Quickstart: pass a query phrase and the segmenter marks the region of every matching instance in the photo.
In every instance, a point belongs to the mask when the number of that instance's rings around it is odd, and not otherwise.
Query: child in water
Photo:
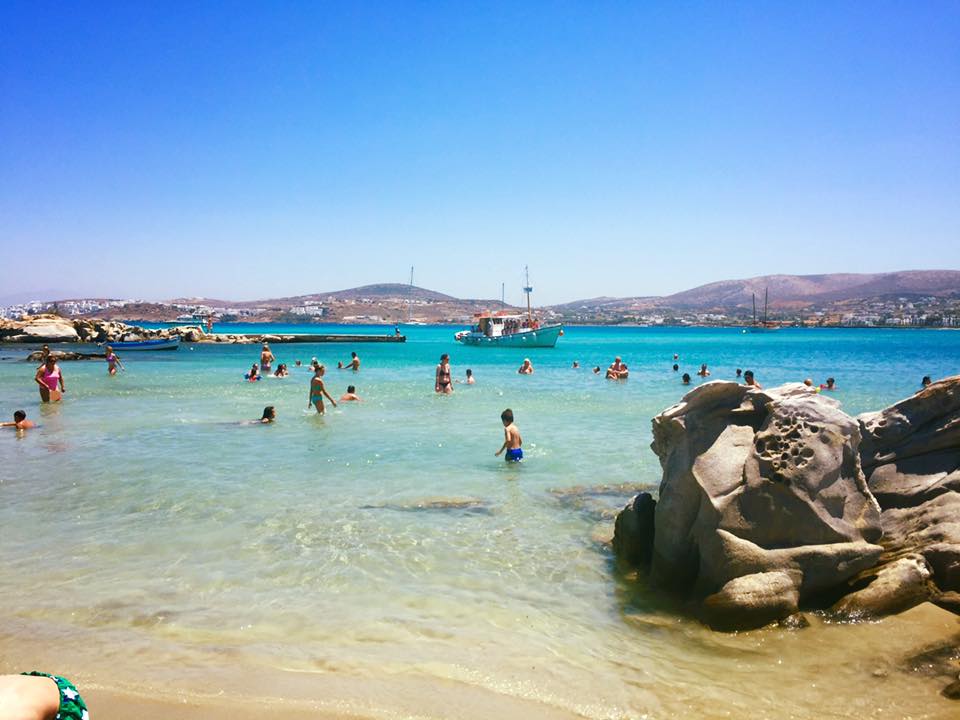
[[[523,459],[522,442],[522,438],[519,430],[514,423],[514,418],[512,410],[508,408],[501,413],[501,418],[504,428],[504,434],[505,440],[501,447],[494,455],[498,456],[506,450],[505,461],[510,462],[519,462]]]
[[[14,418],[13,422],[6,422],[0,423],[0,427],[14,427],[17,431],[36,427],[35,423],[26,419],[26,413],[22,410],[18,410],[14,412],[13,418]]]

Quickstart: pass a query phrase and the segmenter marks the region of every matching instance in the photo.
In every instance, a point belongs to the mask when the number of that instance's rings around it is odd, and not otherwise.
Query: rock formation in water
[[[717,629],[747,629],[786,619],[802,608],[827,608],[845,616],[876,616],[904,610],[930,598],[945,608],[959,609],[960,587],[960,376],[942,381],[884,411],[852,418],[841,411],[837,401],[797,383],[763,391],[729,382],[711,382],[698,387],[653,420],[653,444],[663,469],[658,501],[638,495],[617,517],[614,548],[621,561],[649,569],[652,584],[689,595],[703,620]]]
[[[0,343],[104,343],[150,339],[165,339],[178,336],[185,342],[199,342],[212,339],[198,326],[182,326],[160,329],[147,329],[117,321],[93,319],[70,319],[51,314],[28,316],[22,320],[0,319]],[[243,343],[254,341],[243,336],[215,336],[216,341]]]

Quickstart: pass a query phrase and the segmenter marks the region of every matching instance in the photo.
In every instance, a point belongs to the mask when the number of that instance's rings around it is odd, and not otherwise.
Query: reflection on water
[[[327,372],[332,395],[355,383],[365,403],[329,409],[325,418],[306,412],[309,372],[292,366],[315,355],[330,366],[349,349],[332,346],[278,346],[274,351],[293,376],[251,384],[241,380],[257,347],[199,346],[192,351],[124,358],[128,372],[110,379],[100,365],[69,365],[71,394],[62,405],[38,409],[29,364],[0,364],[2,407],[24,406],[44,424],[19,442],[0,435],[0,592],[6,612],[0,627],[0,659],[14,667],[34,659],[103,685],[136,687],[148,676],[157,687],[293,698],[326,697],[331,706],[380,716],[497,717],[850,717],[945,717],[950,703],[935,694],[943,680],[909,669],[906,657],[957,630],[953,617],[927,607],[881,623],[843,627],[814,623],[801,632],[775,628],[737,636],[709,633],[636,578],[619,575],[603,539],[617,510],[638,490],[656,488],[660,467],[649,449],[651,416],[680,397],[683,390],[670,367],[677,351],[686,370],[708,361],[716,377],[732,376],[734,367],[752,367],[765,384],[833,374],[841,388],[836,395],[851,413],[882,406],[912,391],[916,377],[947,374],[960,351],[958,333],[778,333],[771,337],[716,331],[570,330],[556,350],[529,351],[538,373],[518,377],[514,352],[453,347],[448,329],[424,328],[405,345],[358,347],[364,365],[360,374]],[[440,399],[432,392],[432,368],[441,352],[452,353],[455,375],[469,365],[479,382]],[[499,412],[511,406],[530,452],[519,468],[492,456],[503,440]],[[607,363],[620,353],[632,368],[629,382],[615,384],[569,366]],[[278,421],[260,432],[235,423],[258,416],[267,404],[277,407]]]

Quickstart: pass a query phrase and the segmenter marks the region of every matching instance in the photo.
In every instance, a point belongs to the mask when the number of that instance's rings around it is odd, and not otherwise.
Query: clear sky
[[[413,264],[418,285],[464,297],[496,297],[505,281],[508,300],[521,301],[522,267],[529,264],[538,305],[595,296],[667,294],[710,281],[766,274],[960,268],[960,2],[483,2],[7,2],[0,4],[0,297],[33,292],[160,299],[183,295],[249,299],[327,291],[376,282],[406,282]]]

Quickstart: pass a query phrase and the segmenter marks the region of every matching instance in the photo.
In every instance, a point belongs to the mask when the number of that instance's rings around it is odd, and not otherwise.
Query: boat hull
[[[122,342],[117,342],[109,343],[114,350],[135,351],[144,350],[144,351],[169,350],[174,350],[178,349],[180,342],[180,337],[169,339],[165,339],[138,341]]]
[[[562,332],[562,325],[548,325],[535,329],[527,330],[495,337],[488,337],[482,333],[472,332],[458,334],[456,340],[464,345],[482,347],[499,347],[538,348],[555,347],[556,343]]]

